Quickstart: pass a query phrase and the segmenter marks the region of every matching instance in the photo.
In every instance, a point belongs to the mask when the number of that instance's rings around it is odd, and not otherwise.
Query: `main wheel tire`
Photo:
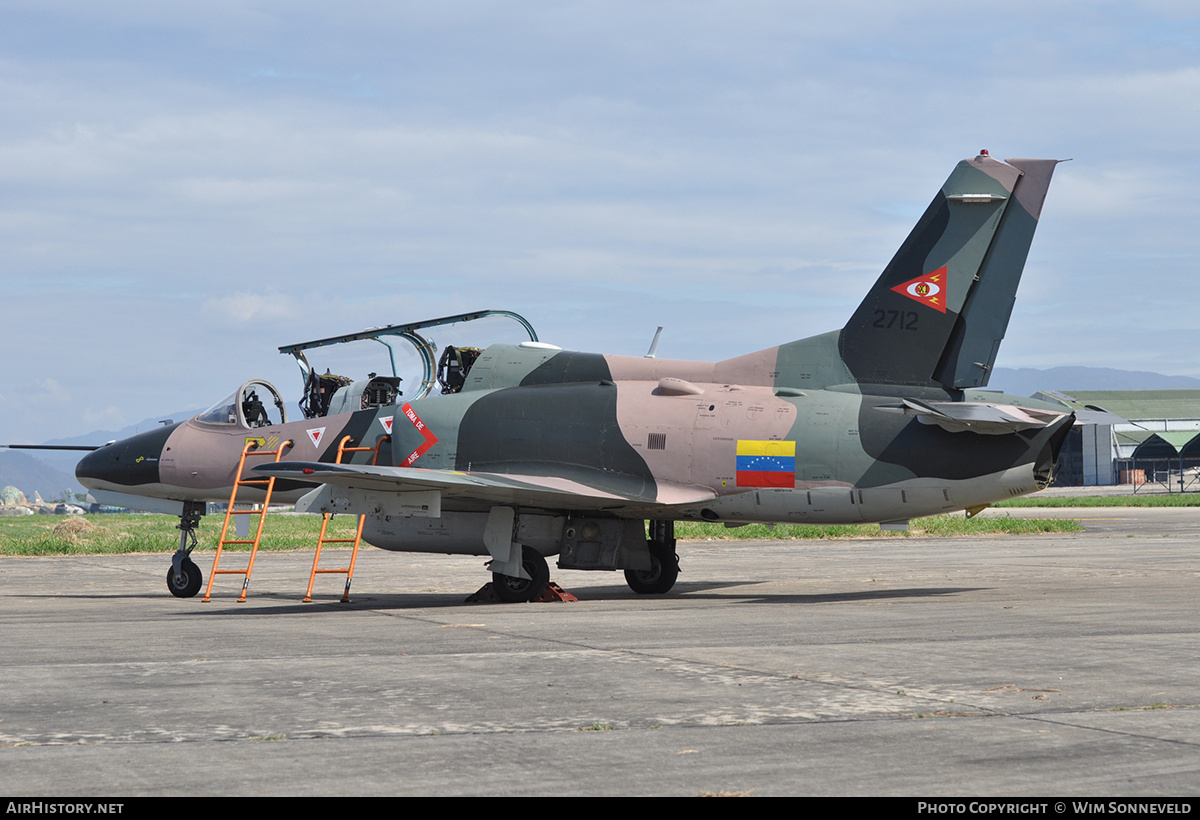
[[[201,570],[188,558],[184,558],[180,566],[180,576],[176,578],[173,566],[168,569],[166,580],[168,589],[173,596],[181,598],[187,598],[194,597],[199,591],[203,583]]]
[[[651,568],[645,571],[628,569],[624,572],[627,583],[634,592],[641,594],[662,594],[668,592],[675,584],[679,574],[678,559],[673,550],[655,541],[648,541],[647,545],[650,553]]]
[[[509,603],[526,602],[535,599],[549,580],[549,567],[543,555],[528,546],[522,546],[522,566],[526,573],[530,575],[530,579],[518,578],[493,572],[493,588],[502,601]]]

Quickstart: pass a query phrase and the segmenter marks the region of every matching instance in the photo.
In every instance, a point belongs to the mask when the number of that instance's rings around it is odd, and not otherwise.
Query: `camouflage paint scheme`
[[[906,524],[913,517],[977,507],[1044,488],[1074,417],[1035,401],[984,390],[1010,315],[1024,264],[1056,161],[1019,159],[1001,162],[983,154],[958,164],[905,242],[843,329],[716,363],[570,352],[540,343],[488,346],[471,368],[461,392],[392,406],[247,430],[243,425],[189,421],[105,447],[82,460],[76,475],[88,487],[182,501],[227,500],[238,457],[248,435],[295,441],[281,463],[255,469],[278,477],[276,499],[301,499],[298,510],[367,513],[366,541],[386,549],[491,555],[497,576],[529,578],[522,554],[559,555],[559,567],[657,573],[665,562],[675,572],[673,521]],[[337,442],[348,434],[354,444],[372,445],[391,430],[377,464],[334,464]],[[649,543],[642,533],[645,519],[652,523]]]

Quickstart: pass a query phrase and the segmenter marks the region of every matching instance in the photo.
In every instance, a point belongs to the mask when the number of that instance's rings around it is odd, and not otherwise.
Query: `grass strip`
[[[676,522],[676,537],[680,540],[747,540],[766,539],[775,540],[940,537],[1004,534],[1021,534],[1081,532],[1084,527],[1077,521],[1066,519],[1026,519],[1003,516],[976,517],[968,520],[962,513],[913,519],[907,531],[884,531],[876,524],[846,525],[776,525],[773,530],[768,525],[752,524],[735,528],[727,528],[720,524]]]
[[[173,552],[179,545],[178,518],[164,515],[115,514],[76,516],[0,516],[0,555],[18,556],[77,555]],[[757,524],[729,529],[719,524],[676,522],[676,535],[679,540],[720,540],[943,537],[998,534],[1021,534],[1083,531],[1077,521],[1050,519],[1023,519],[1004,516],[967,519],[961,514],[914,519],[907,532],[883,531],[875,524],[840,526],[779,525],[773,528]],[[322,519],[312,515],[269,514],[259,549],[270,550],[315,549]],[[210,515],[199,530],[199,551],[214,550],[220,534],[221,517]],[[326,537],[331,538],[352,538],[356,520],[350,516],[335,516]],[[247,551],[249,546],[233,545],[225,549]]]
[[[1133,494],[1094,496],[1046,496],[1039,494],[1002,501],[992,506],[999,508],[1041,507],[1046,508],[1125,507],[1189,507],[1200,506],[1200,493],[1161,493],[1157,494]]]
[[[174,552],[179,544],[178,517],[147,514],[101,514],[77,516],[0,516],[0,555],[51,555],[149,553]],[[321,523],[321,516],[270,513],[267,518],[259,548],[267,550],[315,549]],[[223,514],[205,518],[198,532],[199,550],[215,550],[223,521]],[[326,538],[352,538],[357,520],[350,516],[334,516]],[[228,545],[225,550],[248,551],[250,545]],[[247,516],[251,522],[250,538],[257,527],[257,517]],[[231,523],[227,539],[238,538]]]

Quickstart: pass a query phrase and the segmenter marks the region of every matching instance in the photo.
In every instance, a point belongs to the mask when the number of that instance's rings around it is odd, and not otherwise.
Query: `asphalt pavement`
[[[339,576],[318,577],[314,603],[303,604],[312,551],[259,554],[246,603],[236,603],[241,579],[219,577],[210,604],[167,594],[168,555],[0,558],[0,793],[65,796],[316,795],[634,795],[1183,796],[1200,794],[1200,509],[1002,510],[1085,519],[1086,533],[991,537],[680,543],[683,574],[668,596],[636,596],[617,574],[551,570],[553,579],[581,599],[571,604],[465,604],[464,599],[488,580],[482,559],[361,551],[350,604],[341,604]],[[213,554],[195,554],[207,579]]]

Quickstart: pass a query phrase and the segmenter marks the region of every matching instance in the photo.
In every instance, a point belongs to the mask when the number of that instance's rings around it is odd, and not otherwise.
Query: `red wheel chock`
[[[531,602],[539,603],[560,602],[577,602],[578,598],[564,590],[554,582],[548,582],[543,586],[538,595],[533,598]],[[465,603],[503,603],[493,588],[493,584],[489,582],[466,599]]]

